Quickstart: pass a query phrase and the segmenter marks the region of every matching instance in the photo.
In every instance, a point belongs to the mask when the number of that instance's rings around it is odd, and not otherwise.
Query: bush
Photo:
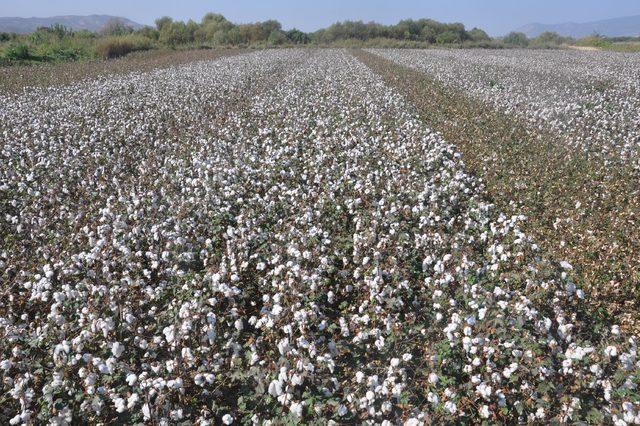
[[[606,48],[611,46],[612,42],[608,39],[604,37],[596,34],[589,36],[585,37],[577,41],[576,45],[589,47]]]
[[[569,37],[564,37],[555,32],[551,32],[547,31],[542,33],[538,36],[532,39],[530,43],[530,46],[538,48],[554,48],[564,44],[567,44],[573,42],[573,39]]]
[[[14,61],[22,61],[27,60],[31,58],[31,56],[29,48],[26,44],[22,43],[12,43],[6,48],[4,52],[4,56],[7,60]]]
[[[517,47],[527,47],[529,43],[529,40],[525,34],[520,32],[512,32],[503,38],[503,42],[507,45]]]
[[[10,41],[16,38],[16,34],[4,32],[0,32],[0,42],[3,42]]]
[[[436,43],[441,44],[452,44],[461,43],[462,41],[460,34],[456,32],[452,31],[445,31],[437,36],[436,39]]]
[[[140,35],[127,35],[125,36],[117,36],[107,37],[101,40],[96,44],[95,51],[98,56],[105,59],[110,59],[120,57],[132,52],[152,49],[152,41],[149,39]]]
[[[109,20],[100,31],[101,34],[107,36],[121,36],[131,34],[134,30],[130,27],[125,25],[120,19],[115,18]]]
[[[474,29],[470,30],[468,34],[471,40],[471,41],[478,42],[489,42],[491,41],[491,37],[483,30],[478,28],[472,28]]]

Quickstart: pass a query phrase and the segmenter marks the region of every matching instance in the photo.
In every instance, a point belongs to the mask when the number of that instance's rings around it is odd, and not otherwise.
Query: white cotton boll
[[[569,263],[565,261],[561,261],[560,264],[561,267],[566,270],[573,270],[573,266]]]
[[[127,407],[128,409],[132,409],[136,405],[139,400],[139,397],[137,393],[132,393],[127,400]]]
[[[122,413],[126,410],[126,406],[125,401],[123,398],[116,398],[114,401],[114,405],[118,413]]]
[[[299,418],[303,416],[302,415],[303,407],[301,403],[296,402],[292,402],[289,408],[289,409],[295,416]]]
[[[239,318],[235,321],[234,325],[237,331],[240,332],[242,331],[244,327],[243,320]]]
[[[123,353],[125,348],[124,345],[118,342],[116,342],[112,344],[112,348],[111,349],[112,353],[115,358],[119,358],[122,354]]]
[[[616,357],[618,352],[617,353],[617,348],[614,346],[607,346],[604,350],[604,354],[608,357]]]
[[[183,359],[188,360],[193,360],[194,358],[191,349],[187,347],[185,347],[181,349],[181,355]]]
[[[480,308],[478,311],[478,318],[481,320],[483,320],[485,317],[488,309],[486,308]]]
[[[2,371],[7,371],[11,368],[13,364],[11,360],[7,359],[0,361],[0,369],[4,370]]]
[[[291,379],[291,383],[295,386],[297,386],[302,384],[304,380],[303,377],[298,374],[294,374]]]
[[[194,377],[194,383],[198,386],[202,386],[205,382],[205,380],[204,375],[200,374],[196,374]]]
[[[260,359],[256,352],[252,353],[250,360],[250,364],[253,365],[255,365]]]
[[[590,366],[590,370],[594,375],[599,376],[602,374],[602,370],[603,371],[601,366],[597,364],[594,364]]]
[[[222,418],[222,421],[225,425],[229,425],[233,423],[234,422],[234,418],[229,414],[225,414]]]
[[[480,408],[479,413],[482,418],[489,418],[490,414],[490,411],[488,406],[486,405],[484,405]]]
[[[183,411],[182,409],[178,409],[176,410],[172,410],[170,413],[170,418],[174,421],[180,421],[183,417]]]
[[[129,386],[134,386],[138,379],[137,375],[133,374],[134,373],[129,373],[126,377],[126,381]]]
[[[361,371],[357,371],[355,376],[357,384],[358,383],[362,383],[362,382],[364,379],[365,375]]]
[[[171,344],[175,339],[175,327],[173,326],[168,326],[163,329],[163,333],[168,343]]]
[[[340,405],[337,410],[338,415],[341,417],[345,416],[348,412],[348,408],[344,405]]]
[[[391,367],[398,367],[399,363],[400,365],[400,360],[397,358],[392,358],[390,362]]]
[[[414,357],[410,354],[408,353],[404,353],[402,359],[403,357],[403,361],[408,362]]]
[[[438,375],[434,373],[430,373],[428,377],[428,381],[433,384],[434,384],[438,383],[439,379]]]
[[[275,397],[282,395],[282,389],[281,382],[277,380],[274,380],[270,382],[268,389],[269,394]]]
[[[489,399],[492,394],[492,387],[488,385],[484,382],[481,382],[476,388],[476,392],[478,392],[483,398],[488,399]]]
[[[148,404],[144,404],[142,408],[143,419],[148,420],[151,418],[151,412],[150,408]]]
[[[455,414],[457,411],[457,406],[454,402],[450,401],[446,401],[443,408],[451,414]]]

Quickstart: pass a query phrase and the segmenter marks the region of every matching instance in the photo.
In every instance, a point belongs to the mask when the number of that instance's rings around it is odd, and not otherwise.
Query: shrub
[[[5,49],[4,56],[7,60],[14,61],[20,61],[27,60],[31,58],[31,54],[30,53],[29,48],[26,44],[22,43],[12,43]]]
[[[588,36],[578,40],[576,44],[580,46],[603,48],[611,47],[612,43],[610,40],[598,34],[593,34],[595,35]]]
[[[133,32],[132,28],[124,24],[120,19],[115,18],[109,20],[100,31],[101,34],[107,36],[121,36],[129,34]]]
[[[512,32],[503,38],[503,42],[507,45],[517,47],[527,47],[529,43],[529,40],[525,34],[520,32]]]
[[[557,47],[563,44],[567,44],[573,42],[573,38],[561,36],[557,33],[548,31],[542,33],[536,37],[531,40],[530,46],[538,48],[552,48]]]
[[[473,28],[473,29],[469,31],[469,36],[471,40],[471,41],[478,42],[489,42],[491,41],[491,37],[483,30],[478,28]]]
[[[459,33],[452,31],[445,31],[437,36],[436,39],[436,43],[441,44],[452,44],[459,43],[462,41]]]
[[[12,33],[2,32],[0,32],[0,42],[3,42],[10,41],[16,38],[16,35]]]
[[[98,56],[105,59],[110,59],[120,57],[132,52],[152,49],[152,41],[149,39],[140,35],[127,35],[125,36],[117,36],[107,37],[101,40],[96,44],[95,51]]]

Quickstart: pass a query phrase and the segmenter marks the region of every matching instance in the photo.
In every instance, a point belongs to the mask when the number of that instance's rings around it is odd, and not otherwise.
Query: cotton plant
[[[405,100],[345,50],[257,52],[147,73],[139,73],[63,88],[39,89],[2,101],[0,132],[6,139],[1,166],[4,245],[0,249],[7,300],[0,311],[3,418],[15,424],[35,422],[69,424],[75,421],[221,424],[275,424],[279,421],[418,425],[441,422],[638,422],[637,341],[616,328],[590,323],[587,307],[561,259],[545,259],[532,239],[521,231],[522,216],[507,217],[486,200],[481,183],[468,174],[457,150],[415,117]]]
[[[407,50],[378,49],[370,51],[389,59],[424,72],[446,85],[460,90],[491,105],[508,114],[514,114],[526,120],[533,129],[549,130],[562,136],[566,143],[591,155],[596,155],[613,164],[631,164],[636,170],[640,170],[639,144],[640,138],[640,123],[637,117],[637,111],[640,106],[639,87],[638,60],[636,56],[610,52],[578,52],[567,50],[534,51],[528,50],[490,51],[456,50]]]

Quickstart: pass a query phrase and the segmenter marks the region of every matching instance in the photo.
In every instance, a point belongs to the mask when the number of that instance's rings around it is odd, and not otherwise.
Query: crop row
[[[0,166],[2,301],[0,311],[1,416],[15,424],[39,420],[62,424],[80,420],[130,422],[267,423],[276,419],[347,423],[510,422],[589,421],[639,422],[637,342],[614,327],[595,323],[571,277],[572,265],[543,260],[535,242],[520,230],[521,216],[507,217],[486,201],[483,185],[466,172],[456,148],[428,129],[393,89],[346,51],[287,51],[262,52],[110,79],[2,99],[0,133],[4,139]]]

